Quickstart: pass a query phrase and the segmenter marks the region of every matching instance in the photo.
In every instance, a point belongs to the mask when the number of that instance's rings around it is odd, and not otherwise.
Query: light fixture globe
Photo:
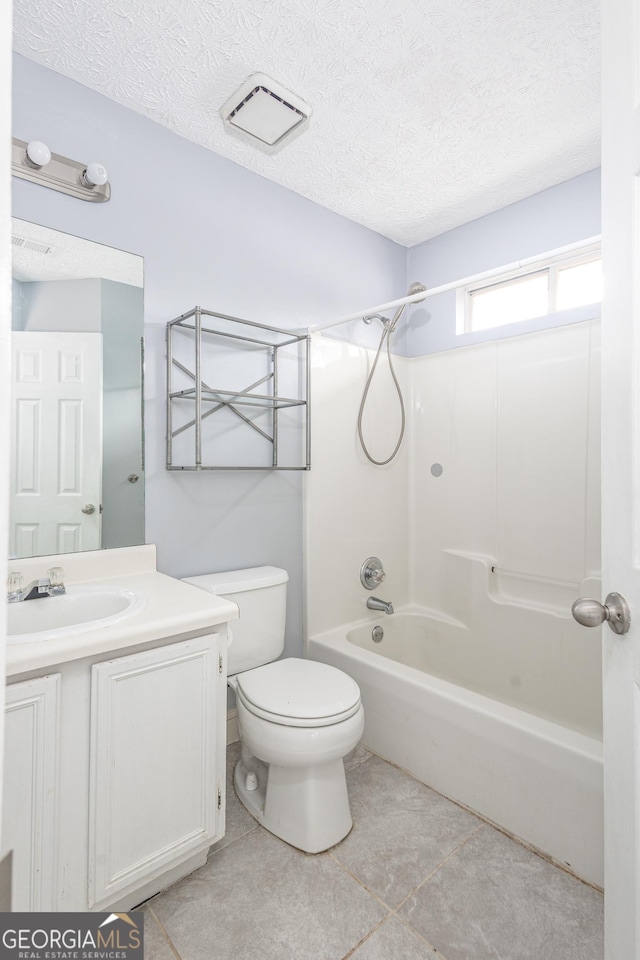
[[[40,169],[50,163],[51,159],[51,152],[47,145],[41,141],[34,140],[29,142],[26,147],[25,154],[26,164],[34,169]]]
[[[84,185],[88,187],[103,186],[108,182],[108,175],[106,167],[97,161],[94,161],[89,163],[81,175],[81,179]]]

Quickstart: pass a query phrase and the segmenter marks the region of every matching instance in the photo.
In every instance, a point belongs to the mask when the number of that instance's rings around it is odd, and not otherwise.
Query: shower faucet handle
[[[360,579],[363,586],[369,590],[373,590],[380,585],[386,576],[381,560],[376,557],[369,557],[362,565],[360,572]]]

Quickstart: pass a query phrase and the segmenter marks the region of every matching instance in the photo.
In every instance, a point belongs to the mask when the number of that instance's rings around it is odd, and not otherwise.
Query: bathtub
[[[601,887],[603,883],[603,798],[601,738],[587,716],[578,716],[575,723],[567,712],[561,684],[554,702],[537,703],[513,663],[504,657],[488,666],[486,653],[464,624],[428,613],[413,611],[378,617],[308,638],[308,656],[344,670],[359,683],[365,712],[364,745],[446,796],[466,806],[568,868],[578,876]],[[383,628],[383,639],[377,644],[371,635],[375,625]]]

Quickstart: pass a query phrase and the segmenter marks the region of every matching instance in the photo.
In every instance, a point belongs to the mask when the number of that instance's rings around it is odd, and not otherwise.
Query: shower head
[[[376,313],[376,314],[367,315],[362,317],[363,322],[369,326],[373,321],[375,319],[379,320],[385,326],[389,324],[389,319],[385,317],[380,314]]]
[[[415,282],[410,285],[408,292],[408,295],[414,295],[418,293],[427,293],[427,287],[423,284],[419,282]],[[422,300],[417,300],[416,303],[422,302]]]
[[[407,305],[406,303],[399,307],[391,321],[388,322],[386,328],[387,334],[391,334],[394,330]],[[411,296],[420,293],[427,293],[427,287],[419,282],[415,282],[410,285],[407,296]],[[418,303],[423,301],[414,301]]]

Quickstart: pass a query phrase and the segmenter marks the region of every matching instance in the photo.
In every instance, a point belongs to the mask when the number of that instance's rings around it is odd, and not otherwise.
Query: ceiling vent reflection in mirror
[[[252,142],[258,141],[259,145],[270,148],[279,147],[303,130],[306,126],[311,115],[311,107],[299,97],[265,74],[257,73],[249,77],[221,108],[220,114],[229,132],[234,129],[250,136]]]
[[[39,141],[23,141],[13,137],[12,144],[12,175],[90,202],[104,202],[110,199],[111,189],[106,168],[102,163],[95,161],[84,163],[75,161],[50,151],[47,145]]]
[[[27,250],[45,255],[51,254],[54,248],[50,244],[42,243],[12,233],[11,240],[12,246],[18,247]]]

